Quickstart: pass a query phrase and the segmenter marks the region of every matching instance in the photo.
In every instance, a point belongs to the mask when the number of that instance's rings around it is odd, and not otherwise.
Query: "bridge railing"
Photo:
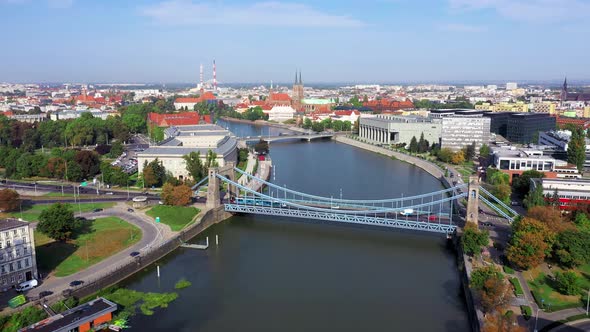
[[[480,186],[479,190],[481,194],[482,192],[488,197],[514,216],[518,216],[520,214],[514,210],[499,199],[491,194],[491,193],[484,188],[485,187]]]
[[[499,208],[494,204],[492,203],[483,196],[480,193],[479,197],[483,202],[491,208],[502,216],[506,218],[509,222],[513,222],[514,221],[514,217],[508,214],[503,210]]]
[[[266,195],[253,190],[247,187],[237,183],[221,175],[217,174],[217,177],[221,180],[229,184],[233,185],[247,193],[252,194],[249,198],[254,200],[255,205],[257,197],[261,204],[265,201],[273,203],[277,203],[284,205],[288,208],[292,208],[322,212],[327,212],[334,213],[334,209],[330,205],[326,204],[330,208],[324,208],[296,203],[292,201]],[[373,215],[385,213],[399,213],[410,208],[413,209],[418,210],[423,207],[434,206],[439,204],[443,204],[448,202],[452,202],[459,198],[466,197],[466,193],[455,194],[455,195],[424,203],[405,206],[397,208],[379,208],[367,210],[338,210],[341,211],[346,211],[346,214],[363,215]]]
[[[349,203],[357,205],[369,206],[377,206],[380,204],[385,204],[418,200],[433,197],[438,195],[453,194],[456,190],[467,187],[467,184],[463,184],[450,188],[425,194],[405,197],[398,198],[371,200],[359,200],[345,199],[331,198],[303,193],[277,185],[262,179],[236,168],[234,170],[239,173],[262,183],[268,187],[273,188],[280,192],[288,193],[295,196],[306,197],[316,201],[332,202],[336,204],[345,204]]]

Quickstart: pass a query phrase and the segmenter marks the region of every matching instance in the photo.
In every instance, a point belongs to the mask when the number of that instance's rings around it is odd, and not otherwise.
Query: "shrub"
[[[557,290],[561,293],[567,295],[577,295],[580,291],[580,278],[575,272],[571,271],[567,271],[563,273],[559,272],[555,272],[555,282]]]
[[[503,269],[506,274],[513,274],[515,273],[514,269],[513,269],[510,267],[505,265],[504,264]]]
[[[515,295],[519,296],[524,295],[524,292],[518,278],[514,277],[510,278],[509,279],[510,282],[514,288],[514,291]]]
[[[527,320],[528,320],[531,318],[532,314],[532,309],[531,307],[526,305],[521,305],[523,306],[520,306],[522,313],[523,317]]]

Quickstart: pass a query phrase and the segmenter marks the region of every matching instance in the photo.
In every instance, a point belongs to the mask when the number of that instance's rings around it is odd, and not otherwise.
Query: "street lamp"
[[[535,323],[534,332],[537,332],[537,326],[539,311],[542,309],[538,308],[537,307],[536,316]]]

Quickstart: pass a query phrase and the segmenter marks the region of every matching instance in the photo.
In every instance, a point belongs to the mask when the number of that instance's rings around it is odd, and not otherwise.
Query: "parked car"
[[[132,213],[135,211],[131,208],[128,208],[127,211]]]
[[[106,192],[105,195],[112,195],[115,193],[111,192]]]
[[[70,287],[73,287],[81,285],[85,282],[81,280],[75,280],[69,283]]]
[[[38,286],[38,282],[35,278],[31,280],[20,283],[16,288],[16,292],[21,292],[29,290]]]
[[[140,253],[136,251],[132,252],[130,254],[131,257],[135,257],[140,255]]]
[[[101,208],[96,208],[98,209],[94,209],[93,212],[97,213],[95,212],[101,212],[104,210]]]
[[[39,293],[39,298],[41,298],[49,296],[53,294],[53,292],[51,291],[43,291]]]

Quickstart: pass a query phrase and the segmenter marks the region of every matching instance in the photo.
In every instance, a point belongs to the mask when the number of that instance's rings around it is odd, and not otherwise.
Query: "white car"
[[[38,286],[38,282],[35,278],[31,280],[20,283],[16,288],[16,292],[21,292],[29,290]]]

